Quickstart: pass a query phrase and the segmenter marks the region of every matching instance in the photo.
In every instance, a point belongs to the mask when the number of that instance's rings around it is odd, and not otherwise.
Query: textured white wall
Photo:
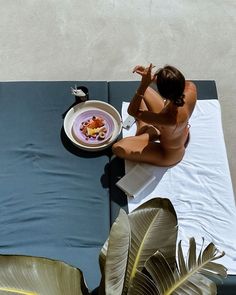
[[[140,63],[145,64],[153,62],[157,67],[167,63],[172,64],[180,68],[188,79],[212,79],[216,80],[222,108],[224,129],[233,180],[236,185],[236,160],[234,156],[236,149],[236,130],[231,126],[235,125],[236,100],[235,96],[236,92],[236,0],[230,0],[86,0],[0,0],[0,80],[116,80],[129,80],[138,79],[130,72],[133,66]]]

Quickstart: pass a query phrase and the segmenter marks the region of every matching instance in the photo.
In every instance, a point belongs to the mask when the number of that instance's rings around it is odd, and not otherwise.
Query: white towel
[[[202,237],[204,237],[207,243],[212,242],[222,251],[226,252],[225,256],[217,261],[225,265],[228,269],[228,274],[236,274],[236,213],[235,202],[227,157],[222,126],[220,105],[218,100],[198,100],[194,111],[190,120],[190,141],[183,159],[180,163],[173,167],[169,168],[157,167],[146,164],[141,164],[148,172],[156,177],[155,181],[142,192],[142,194],[135,198],[128,198],[128,207],[130,212],[143,203],[148,200],[155,197],[166,197],[170,199],[177,213],[179,226],[179,231],[178,240],[182,240],[183,247],[187,250],[188,246],[188,241],[190,237],[195,237],[197,241],[198,250],[202,242]],[[123,129],[123,137],[134,135],[136,130],[136,125],[134,125],[128,130]],[[127,111],[128,103],[124,102],[122,108],[122,115],[123,121],[127,116]],[[136,164],[126,160],[125,168],[127,173]]]

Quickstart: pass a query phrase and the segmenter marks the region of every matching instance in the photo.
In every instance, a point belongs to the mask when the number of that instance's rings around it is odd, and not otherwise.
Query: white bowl
[[[122,128],[122,121],[121,117],[119,113],[114,107],[109,104],[108,103],[96,100],[90,100],[83,102],[79,103],[71,108],[67,113],[64,119],[64,129],[67,136],[71,141],[74,144],[80,148],[84,150],[91,151],[97,151],[102,150],[108,147],[109,146],[116,140],[120,133]],[[74,136],[73,137],[73,132],[72,130],[74,122],[78,115],[83,112],[89,110],[94,110],[92,109],[101,110],[106,112],[112,117],[114,124],[114,130],[109,140],[100,145],[96,145],[96,146],[93,145],[83,144],[83,142],[78,142]]]

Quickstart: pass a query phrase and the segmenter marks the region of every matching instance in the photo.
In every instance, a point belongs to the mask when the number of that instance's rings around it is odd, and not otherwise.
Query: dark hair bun
[[[156,83],[158,91],[162,97],[170,100],[177,106],[183,106],[184,104],[184,96],[185,82],[185,78],[181,72],[176,68],[172,66],[167,65],[156,72]]]
[[[182,95],[178,98],[174,100],[174,104],[179,107],[183,106],[184,104],[184,99],[185,95],[184,94]]]

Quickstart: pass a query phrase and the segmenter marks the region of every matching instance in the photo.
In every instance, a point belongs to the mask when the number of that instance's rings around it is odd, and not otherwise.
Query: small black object
[[[89,92],[87,87],[83,86],[77,86],[77,84],[73,90],[72,89],[74,96],[75,94],[75,99],[76,103],[78,103],[86,101],[89,99]],[[78,91],[77,95],[76,92],[76,91]],[[82,91],[79,91],[80,90]]]
[[[83,86],[79,86],[75,85],[75,88],[71,87],[71,94],[74,95],[75,99],[75,102],[70,106],[68,110],[65,111],[62,115],[63,119],[64,119],[66,115],[70,108],[71,108],[78,104],[79,103],[87,101],[89,98],[89,92],[87,87]]]

